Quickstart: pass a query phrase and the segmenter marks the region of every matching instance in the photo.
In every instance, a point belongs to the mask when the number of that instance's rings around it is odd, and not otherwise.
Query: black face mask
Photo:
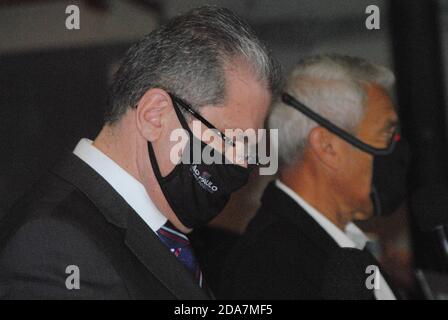
[[[392,213],[396,210],[406,197],[407,186],[406,182],[409,160],[409,147],[406,141],[403,140],[398,133],[394,134],[390,144],[387,148],[376,148],[363,142],[347,132],[341,129],[304,105],[287,93],[283,93],[282,98],[283,102],[299,111],[320,125],[341,138],[355,147],[373,156],[373,167],[371,193],[371,197],[375,215],[387,215]]]
[[[395,212],[402,203],[406,197],[407,189],[407,176],[409,165],[410,151],[407,141],[402,138],[395,143],[395,149],[388,155],[378,156],[374,156],[373,165],[372,186],[371,197],[373,202],[375,214],[385,216]]]
[[[183,225],[189,228],[196,228],[207,223],[220,213],[228,202],[232,193],[246,184],[250,174],[250,169],[231,163],[225,163],[224,155],[220,155],[222,160],[221,164],[216,163],[208,164],[202,163],[198,164],[179,162],[167,176],[162,176],[156,159],[152,144],[148,141],[148,150],[152,168],[164,195],[171,208]],[[201,153],[208,145],[195,137],[190,129],[184,116],[178,106],[183,108],[194,116],[228,142],[231,140],[227,137],[196,112],[183,101],[171,94],[175,111],[182,126],[188,133],[189,141],[182,154],[182,159],[192,159],[191,154],[194,145],[200,145]]]

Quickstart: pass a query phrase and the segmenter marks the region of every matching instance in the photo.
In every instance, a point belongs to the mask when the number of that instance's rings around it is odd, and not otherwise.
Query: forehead
[[[224,103],[219,107],[204,107],[201,112],[220,129],[255,129],[262,128],[271,102],[271,95],[270,91],[264,83],[256,78],[252,70],[244,64],[235,64],[226,68],[226,98]]]
[[[366,87],[367,95],[365,103],[365,110],[363,118],[358,129],[360,133],[367,133],[374,134],[384,128],[389,124],[397,123],[398,117],[392,100],[387,92],[381,87],[377,85],[367,85]]]

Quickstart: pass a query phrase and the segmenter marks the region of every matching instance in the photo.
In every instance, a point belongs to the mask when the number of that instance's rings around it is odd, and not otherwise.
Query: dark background
[[[110,46],[70,49],[48,50],[41,52],[23,53],[1,57],[0,67],[0,84],[2,91],[0,98],[0,148],[2,152],[0,160],[0,194],[5,195],[0,198],[1,208],[7,208],[55,161],[58,154],[65,149],[73,149],[81,136],[94,137],[102,123],[102,116],[107,94],[107,78],[110,65],[125,50],[126,46]]]

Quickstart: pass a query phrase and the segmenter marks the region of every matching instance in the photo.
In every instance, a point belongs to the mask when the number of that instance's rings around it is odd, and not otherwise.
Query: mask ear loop
[[[375,216],[382,216],[381,201],[379,197],[379,194],[376,187],[374,183],[371,184],[371,189],[370,196],[372,200],[373,208],[373,209]]]
[[[147,143],[148,147],[148,151],[150,155],[150,159],[151,165],[153,169],[155,175],[158,181],[162,180],[163,178],[161,174],[160,169],[156,160],[156,157],[153,149],[152,144],[149,140]]]
[[[347,132],[341,129],[329,121],[313,111],[287,93],[282,93],[282,101],[286,104],[292,107],[305,115],[317,123],[331,132],[335,134],[357,148],[363,151],[372,155],[378,156],[387,155],[391,154],[394,150],[398,140],[396,135],[394,136],[390,145],[386,148],[379,148],[373,147],[363,142]]]
[[[192,140],[191,138],[193,134],[192,133],[182,113],[179,109],[176,104],[175,98],[170,94],[169,94],[173,102],[173,107],[175,111],[179,121],[184,130],[186,130],[189,136],[190,145],[190,149],[192,146]],[[148,141],[147,146],[148,144],[148,151],[150,155],[150,161],[155,175],[158,180],[160,180],[164,178],[161,173],[156,158],[154,150],[152,144],[152,142]]]
[[[214,130],[218,136],[219,135],[222,138],[224,142],[234,146],[234,141],[226,136],[224,133],[219,130],[212,124],[206,119],[203,117],[197,112],[191,108],[188,103],[187,103],[181,99],[171,94],[170,93],[171,98],[183,108],[210,129]]]
[[[228,143],[233,146],[235,146],[234,142],[220,131],[208,121],[190,107],[186,102],[170,93],[169,94],[172,99],[175,110],[180,122],[183,128],[189,133],[190,139],[190,150],[193,150],[193,139],[199,140],[204,147],[208,145],[200,139],[196,138],[186,122],[185,117],[181,111],[179,105],[189,112],[192,116],[199,120],[202,123],[209,129],[215,131],[216,134],[222,139],[224,143]],[[220,152],[221,156],[221,163],[225,164],[225,157],[224,152]],[[216,151],[212,148],[214,153]]]
[[[170,93],[168,93],[170,96],[172,100],[174,109],[178,118],[179,121],[184,130],[185,130],[190,134],[188,135],[192,135],[191,129],[190,129],[186,120],[185,117],[180,109],[179,110],[178,103],[180,103],[180,99],[179,99]]]

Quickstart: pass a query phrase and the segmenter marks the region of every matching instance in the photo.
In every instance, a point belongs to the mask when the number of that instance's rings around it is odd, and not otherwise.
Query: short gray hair
[[[244,63],[251,68],[255,77],[269,89],[275,92],[279,82],[279,73],[277,64],[249,26],[229,9],[205,6],[190,11],[173,19],[166,24],[150,33],[129,49],[120,67],[115,76],[110,89],[108,106],[106,112],[106,123],[112,123],[120,119],[128,109],[135,106],[146,91],[156,87],[164,89],[189,102],[195,110],[203,106],[220,104],[225,101],[226,93],[225,67],[227,63]]]
[[[373,64],[361,58],[339,55],[322,55],[306,58],[292,70],[285,87],[285,91],[314,111],[350,133],[354,133],[364,113],[364,107],[367,94],[365,84],[377,84],[391,94],[395,80],[393,73],[385,67]],[[300,159],[305,149],[310,131],[318,125],[306,116],[281,101],[276,101],[274,105],[268,120],[268,127],[278,129],[278,145],[274,144],[278,151],[280,164],[284,165]]]

